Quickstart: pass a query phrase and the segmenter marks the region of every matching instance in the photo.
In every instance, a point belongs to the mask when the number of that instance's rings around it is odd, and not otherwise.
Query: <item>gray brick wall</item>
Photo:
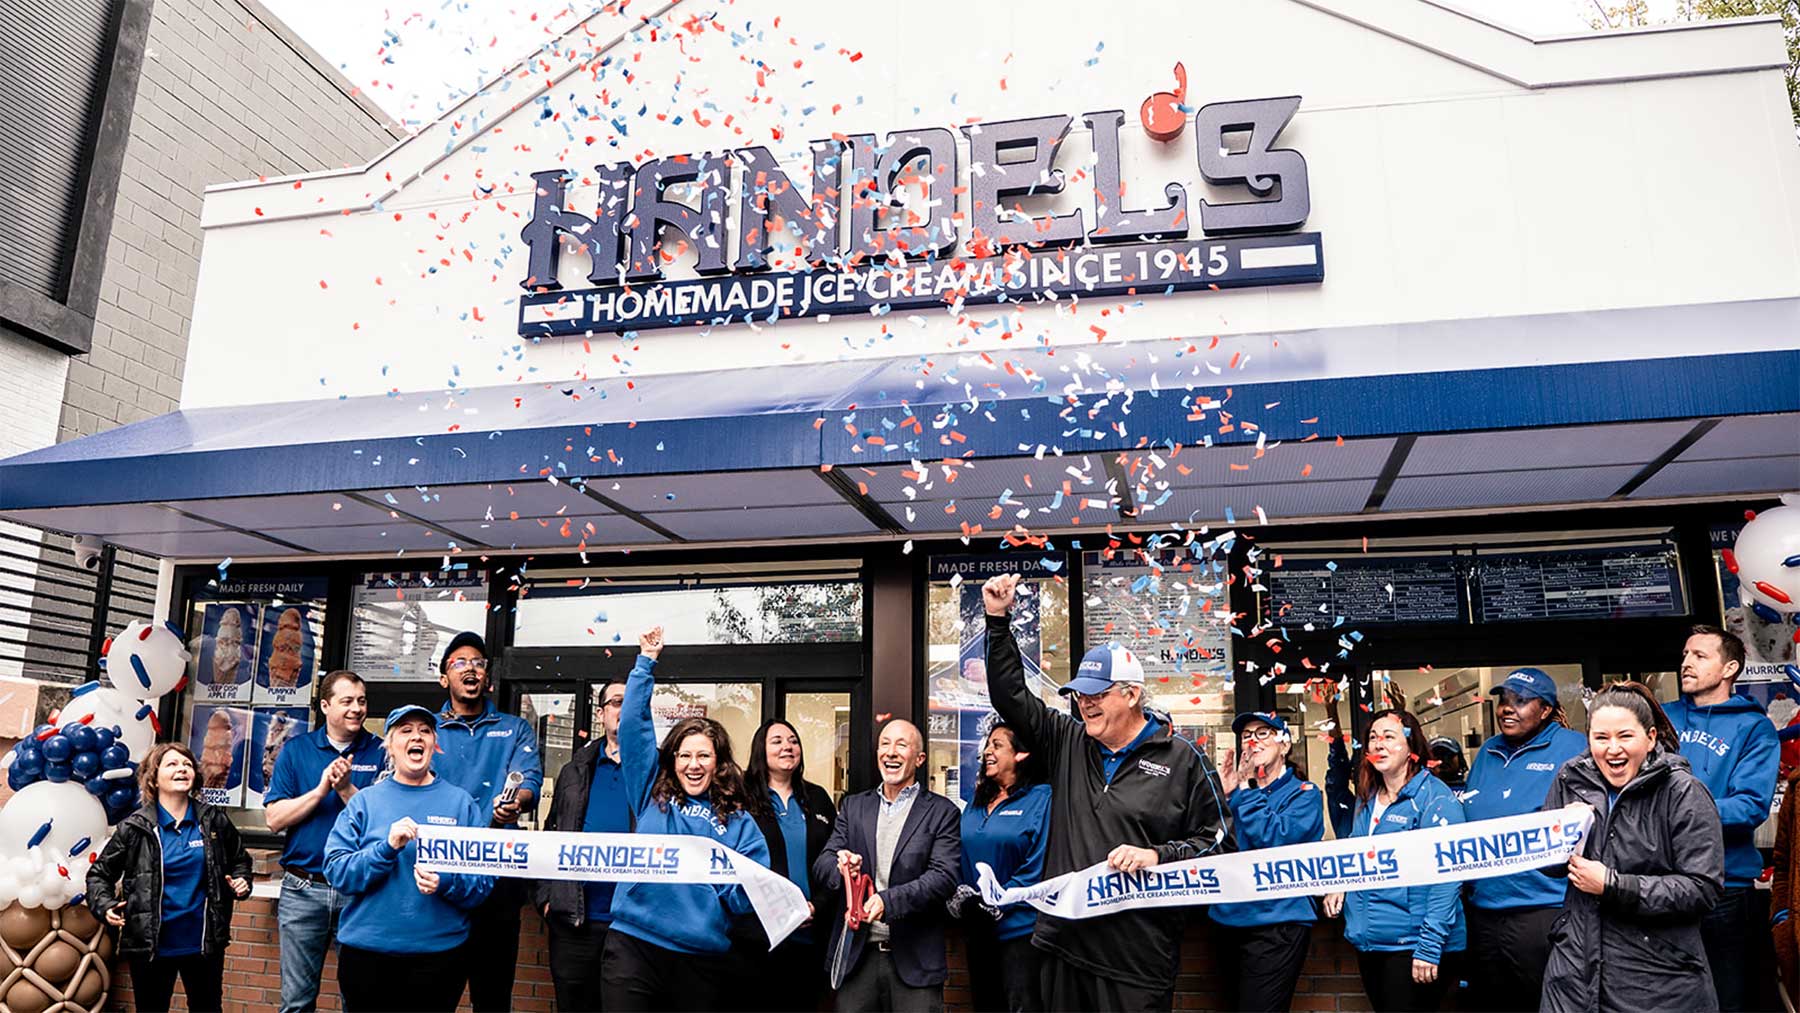
[[[396,141],[379,110],[254,0],[157,0],[133,118],[90,354],[71,359],[57,438],[61,442],[174,410],[178,405],[202,239],[198,220],[205,186],[244,179],[315,171],[365,162]]]

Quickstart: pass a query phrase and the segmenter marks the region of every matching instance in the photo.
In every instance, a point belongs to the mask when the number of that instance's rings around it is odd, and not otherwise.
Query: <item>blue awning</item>
[[[1273,382],[1222,383],[1183,342],[1134,343],[768,367],[181,411],[0,462],[0,516],[39,527],[99,535],[131,549],[178,558],[566,547],[922,534],[1026,526],[1036,531],[1133,519],[1160,523],[1296,517],[1773,492],[1800,486],[1800,350]],[[1445,341],[1516,341],[1525,328],[1632,327],[1630,310],[1612,313],[1396,325],[1441,330]],[[1800,332],[1800,299],[1745,305]]]

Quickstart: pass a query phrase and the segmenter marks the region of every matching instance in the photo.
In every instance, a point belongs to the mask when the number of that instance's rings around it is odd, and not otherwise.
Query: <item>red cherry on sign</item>
[[[1186,118],[1179,106],[1185,103],[1187,80],[1184,64],[1178,62],[1173,69],[1177,84],[1174,92],[1156,92],[1146,99],[1140,109],[1140,118],[1147,134],[1155,140],[1166,143],[1180,135],[1185,127]]]
[[[1366,853],[1366,857],[1373,860],[1376,856],[1376,851],[1372,849]]]

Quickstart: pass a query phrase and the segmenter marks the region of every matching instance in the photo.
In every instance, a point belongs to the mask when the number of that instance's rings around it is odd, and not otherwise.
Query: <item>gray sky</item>
[[[435,119],[456,100],[531,53],[599,6],[598,0],[448,0],[437,4],[408,0],[390,6],[365,0],[265,0],[268,7],[387,111],[414,129]],[[1586,31],[1599,0],[1459,0],[1462,7],[1509,26],[1532,33],[1548,35]],[[1675,0],[1649,0],[1653,16],[1667,16]]]

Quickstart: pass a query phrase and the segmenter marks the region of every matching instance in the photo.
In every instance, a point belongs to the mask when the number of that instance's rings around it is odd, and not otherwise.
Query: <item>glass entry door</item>
[[[780,715],[794,727],[800,739],[806,779],[823,787],[838,805],[851,790],[853,709],[853,692],[847,687],[840,690],[783,688]]]

